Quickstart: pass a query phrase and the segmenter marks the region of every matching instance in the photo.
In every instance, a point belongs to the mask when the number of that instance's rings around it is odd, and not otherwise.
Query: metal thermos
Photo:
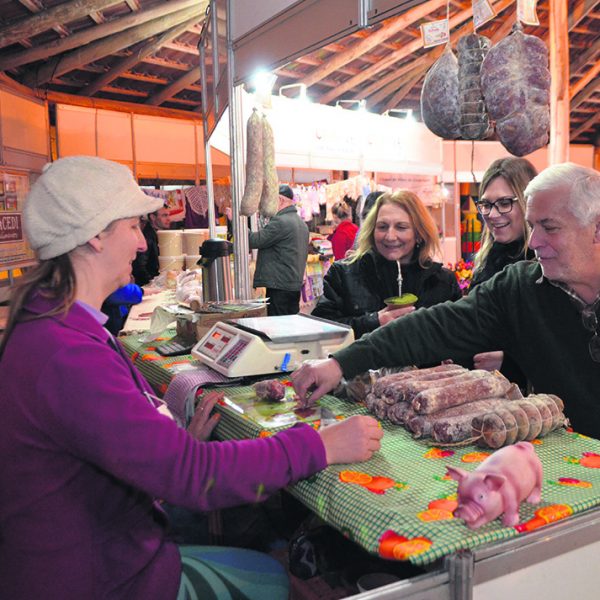
[[[229,301],[233,299],[233,290],[231,274],[230,256],[233,252],[233,243],[220,239],[209,239],[204,241],[199,250],[201,257],[197,264],[201,266],[202,270],[202,282],[203,302],[225,301]]]

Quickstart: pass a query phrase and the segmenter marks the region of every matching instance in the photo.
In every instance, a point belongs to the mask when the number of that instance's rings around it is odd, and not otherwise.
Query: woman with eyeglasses
[[[508,265],[523,260],[534,259],[534,252],[527,247],[529,229],[525,219],[526,200],[523,193],[528,183],[537,175],[537,171],[529,161],[523,158],[508,157],[495,160],[484,173],[480,186],[478,199],[476,206],[485,224],[480,249],[475,258],[475,269],[470,291],[502,270]],[[522,387],[526,386],[526,380],[516,363],[504,357],[501,351],[477,354],[473,358],[475,369],[500,370],[512,381]]]

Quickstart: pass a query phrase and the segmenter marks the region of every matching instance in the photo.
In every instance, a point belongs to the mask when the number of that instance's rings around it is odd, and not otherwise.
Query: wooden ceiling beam
[[[591,118],[586,121],[579,127],[572,131],[570,135],[570,141],[574,140],[580,135],[600,121],[600,112],[596,112]]]
[[[405,84],[400,86],[400,88],[390,99],[385,105],[382,112],[385,112],[396,107],[410,92],[420,79],[424,77],[430,65],[419,65],[411,74],[408,80]]]
[[[570,103],[570,107],[571,111],[582,111],[586,110],[580,105],[587,102],[594,102],[593,98],[592,98],[597,91],[600,90],[600,78],[597,78],[587,86],[580,93],[573,97]]]
[[[44,10],[44,7],[40,0],[19,0],[19,2],[34,14],[36,14]],[[51,28],[58,33],[62,37],[69,35],[69,30],[62,25],[58,24]],[[20,43],[23,43],[23,40],[19,40]],[[30,43],[28,47],[31,45]]]
[[[407,11],[401,15],[384,22],[382,26],[366,38],[358,42],[346,50],[332,57],[306,76],[300,82],[308,87],[315,84],[320,80],[374,48],[383,41],[395,35],[407,26],[421,19],[442,6],[446,6],[446,0],[429,0]]]
[[[588,85],[591,81],[595,79],[600,72],[600,62],[596,62],[581,78],[569,87],[569,98],[572,99]]]
[[[173,97],[179,92],[199,80],[201,76],[200,67],[199,66],[193,68],[184,75],[152,95],[145,101],[146,104],[153,105],[159,105]]]
[[[568,18],[568,31],[574,31],[575,27],[595,8],[598,3],[598,0],[578,0],[570,10]]]
[[[132,12],[134,12],[140,10],[140,5],[139,0],[125,0],[125,2],[128,6]]]
[[[190,121],[201,121],[201,117],[197,114],[187,111],[169,108],[149,106],[143,104],[126,102],[107,99],[90,98],[48,90],[43,96],[47,101],[62,104],[122,112],[174,118]]]
[[[31,71],[24,76],[23,82],[31,87],[38,87],[67,72],[116,52],[151,37],[192,18],[200,19],[197,8],[193,6],[156,19],[96,41],[77,49],[73,50],[46,62],[38,68]]]
[[[600,44],[595,44],[582,53],[570,63],[570,74],[573,75],[580,71],[584,67],[589,63],[596,62],[598,54],[600,54]]]
[[[191,55],[198,57],[199,52],[196,46],[180,43],[172,42],[168,42],[162,45],[164,49],[172,50],[183,53]]]
[[[12,69],[25,64],[48,58],[85,45],[104,37],[117,33],[179,10],[197,5],[197,0],[174,0],[173,2],[163,3],[154,8],[144,11],[137,12],[114,20],[95,27],[90,27],[63,38],[25,50],[0,56],[0,71]]]
[[[148,56],[141,57],[140,61],[145,63],[179,71],[188,71],[192,65],[188,63],[182,62],[176,62],[156,55],[152,53],[151,52]],[[156,47],[155,52],[159,51],[161,47]]]
[[[392,65],[422,48],[422,42],[420,39],[409,43],[402,49],[396,52],[391,53],[376,64],[364,70],[359,74],[344,81],[331,91],[323,95],[319,98],[319,102],[326,104],[336,99],[346,92],[356,87],[365,81],[375,76],[383,70],[392,67]],[[471,7],[463,10],[451,17],[449,25],[451,30],[472,17],[472,12]],[[497,15],[512,4],[514,0],[501,0],[493,5]]]
[[[81,93],[87,96],[91,96],[125,72],[158,50],[165,41],[170,41],[174,39],[189,27],[190,21],[197,17],[193,17],[175,26],[158,36],[154,36],[139,45],[131,55],[121,59],[107,72],[88,85]]]
[[[28,38],[54,27],[85,17],[94,11],[101,10],[121,3],[123,0],[73,0],[47,9],[13,23],[0,27],[0,49],[17,42],[22,38]]]
[[[388,96],[396,91],[405,79],[406,74],[411,74],[421,61],[425,60],[429,67],[429,55],[420,57],[414,61],[405,63],[398,69],[380,80],[385,82],[381,87],[378,81],[360,91],[356,96],[366,99],[368,108],[371,108],[378,104]],[[435,49],[435,56],[438,57],[441,53],[441,49]]]

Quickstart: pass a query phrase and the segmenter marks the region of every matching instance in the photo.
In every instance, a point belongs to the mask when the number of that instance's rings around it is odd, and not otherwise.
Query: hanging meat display
[[[247,123],[247,139],[246,178],[245,187],[240,207],[240,214],[243,216],[251,216],[258,210],[263,186],[263,128],[262,119],[257,110],[254,109]]]
[[[509,152],[516,156],[526,155],[546,145],[549,139],[550,113],[550,73],[548,69],[548,51],[543,41],[536,36],[523,34],[521,25],[517,22],[511,34],[489,50],[481,66],[481,87],[490,117],[495,121],[496,132],[501,143]]]
[[[460,122],[460,114],[458,96],[459,85],[458,78],[458,61],[451,48],[448,44],[442,55],[427,72],[421,92],[421,114],[424,122],[430,131],[445,139],[455,139],[461,137]]]
[[[263,177],[262,192],[260,198],[259,210],[261,215],[267,217],[273,217],[278,211],[279,202],[278,183],[278,176],[275,161],[274,134],[273,130],[266,117],[263,114],[262,121],[262,125],[263,163],[262,167],[263,171]]]
[[[460,133],[462,138],[468,140],[482,140],[486,138],[492,133],[492,129],[481,89],[480,78],[481,65],[491,46],[491,41],[487,37],[472,33],[459,39],[457,46],[458,62],[458,102],[460,113]]]

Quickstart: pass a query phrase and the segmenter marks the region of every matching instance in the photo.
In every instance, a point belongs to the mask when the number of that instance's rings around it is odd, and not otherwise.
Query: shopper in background
[[[356,338],[396,319],[412,312],[417,308],[431,306],[440,302],[459,299],[461,295],[455,275],[433,259],[440,251],[437,228],[428,210],[413,192],[405,190],[379,195],[361,227],[357,249],[349,259],[334,262],[324,278],[324,292],[311,314],[352,326]],[[419,298],[415,306],[392,308],[385,305],[384,299],[399,295],[398,265],[401,265],[402,281],[402,293],[414,293]]]
[[[158,209],[162,201],[144,195],[125,166],[95,157],[75,156],[60,159],[46,167],[31,189],[24,207],[25,233],[40,262],[12,289],[10,315],[0,347],[0,521],[0,597],[15,600],[37,598],[135,598],[218,597],[223,589],[236,598],[288,598],[287,579],[281,565],[266,555],[243,549],[177,546],[166,537],[166,517],[156,498],[200,512],[263,500],[271,492],[310,476],[329,464],[367,460],[379,448],[382,431],[373,418],[358,416],[316,431],[304,424],[264,439],[215,443],[196,440],[215,424],[206,416],[222,396],[215,392],[204,395],[188,433],[162,412],[149,384],[127,357],[121,345],[105,328],[100,306],[104,297],[129,281],[134,254],[147,248],[139,226],[139,216]]]
[[[101,310],[104,314],[108,316],[108,319],[104,326],[113,335],[118,335],[124,325],[130,310],[132,306],[140,303],[143,299],[144,291],[141,287],[134,283],[130,283],[121,287],[109,295],[102,303]]]
[[[494,161],[484,173],[479,190],[479,197],[476,206],[485,223],[480,250],[476,254],[474,275],[470,286],[471,290],[503,269],[506,265],[536,257],[535,253],[527,247],[529,228],[525,219],[526,203],[524,191],[530,181],[537,175],[537,171],[529,161],[523,158],[508,157]],[[473,358],[475,369],[500,370],[509,380],[518,384],[523,389],[527,388],[526,378],[516,363],[500,351],[476,354]]]
[[[148,215],[148,220],[142,230],[146,243],[147,250],[138,253],[133,264],[133,275],[136,284],[142,286],[148,283],[159,274],[159,250],[157,230],[168,230],[170,227],[170,218],[168,209],[163,205],[162,207]]]
[[[524,191],[527,201],[526,219],[531,228],[528,246],[534,250],[538,261],[523,261],[510,265],[460,300],[417,311],[378,330],[334,354],[330,359],[306,363],[292,375],[298,397],[306,403],[313,403],[336,386],[342,375],[348,379],[361,372],[386,366],[433,364],[447,358],[463,364],[475,354],[496,349],[502,350],[519,364],[536,392],[556,394],[564,401],[566,414],[576,432],[600,439],[600,411],[597,406],[600,383],[600,175],[598,171],[570,163],[551,165],[533,179]]]
[[[333,254],[335,260],[340,260],[346,257],[346,253],[353,247],[358,228],[352,221],[352,208],[346,203],[342,201],[334,204],[332,208],[333,221],[335,225],[334,231],[328,238],[331,242]]]
[[[300,309],[300,296],[308,254],[309,236],[308,227],[300,217],[294,205],[292,189],[287,185],[279,185],[279,204],[278,211],[269,221],[265,227],[256,232],[249,232],[249,245],[251,249],[258,249],[258,253],[253,283],[254,288],[265,287],[269,302],[267,310],[269,316],[297,314]]]
[[[360,229],[364,223],[370,211],[374,207],[376,200],[384,193],[381,191],[376,191],[368,194],[365,199],[361,210],[360,219],[360,223],[359,228],[355,237],[352,249],[346,254],[346,258],[350,258],[353,251],[355,251],[358,245],[358,241],[360,232]]]

